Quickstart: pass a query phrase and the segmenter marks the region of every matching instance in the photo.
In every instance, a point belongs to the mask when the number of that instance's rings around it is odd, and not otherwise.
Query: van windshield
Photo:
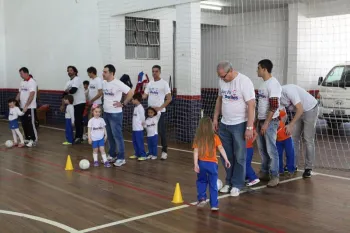
[[[322,83],[322,86],[343,87],[350,87],[350,66],[336,66],[328,73],[326,77]]]

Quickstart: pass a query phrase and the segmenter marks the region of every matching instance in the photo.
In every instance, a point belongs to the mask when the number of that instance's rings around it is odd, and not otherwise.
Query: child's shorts
[[[93,149],[101,147],[103,147],[105,144],[104,138],[100,139],[102,140],[93,141],[92,144]]]
[[[9,127],[11,130],[18,129],[19,128],[18,119],[13,120],[9,121]]]

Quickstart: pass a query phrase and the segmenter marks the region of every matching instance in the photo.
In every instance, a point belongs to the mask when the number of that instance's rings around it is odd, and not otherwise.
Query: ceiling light
[[[224,4],[220,2],[206,1],[201,1],[201,4],[209,5],[218,6],[224,6]]]
[[[200,8],[205,9],[214,10],[221,11],[222,9],[222,7],[214,6],[204,5],[200,5]]]

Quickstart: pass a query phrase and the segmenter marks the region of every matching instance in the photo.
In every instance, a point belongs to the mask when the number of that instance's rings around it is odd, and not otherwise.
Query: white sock
[[[24,144],[24,141],[23,136],[19,129],[15,129],[16,132],[20,140],[21,144]]]
[[[93,156],[94,162],[98,161],[98,154],[97,153],[93,153]]]
[[[108,162],[107,161],[107,157],[105,153],[101,155],[104,163]]]
[[[11,130],[12,132],[14,143],[17,144],[17,136],[15,130]]]

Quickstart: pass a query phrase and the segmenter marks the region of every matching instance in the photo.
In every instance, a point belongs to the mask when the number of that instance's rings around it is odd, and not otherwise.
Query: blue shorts
[[[105,144],[104,137],[103,139],[95,141],[92,141],[92,145],[93,149],[101,147],[103,147]]]
[[[14,120],[9,121],[9,127],[11,130],[18,129],[19,128],[18,119],[14,119]]]

